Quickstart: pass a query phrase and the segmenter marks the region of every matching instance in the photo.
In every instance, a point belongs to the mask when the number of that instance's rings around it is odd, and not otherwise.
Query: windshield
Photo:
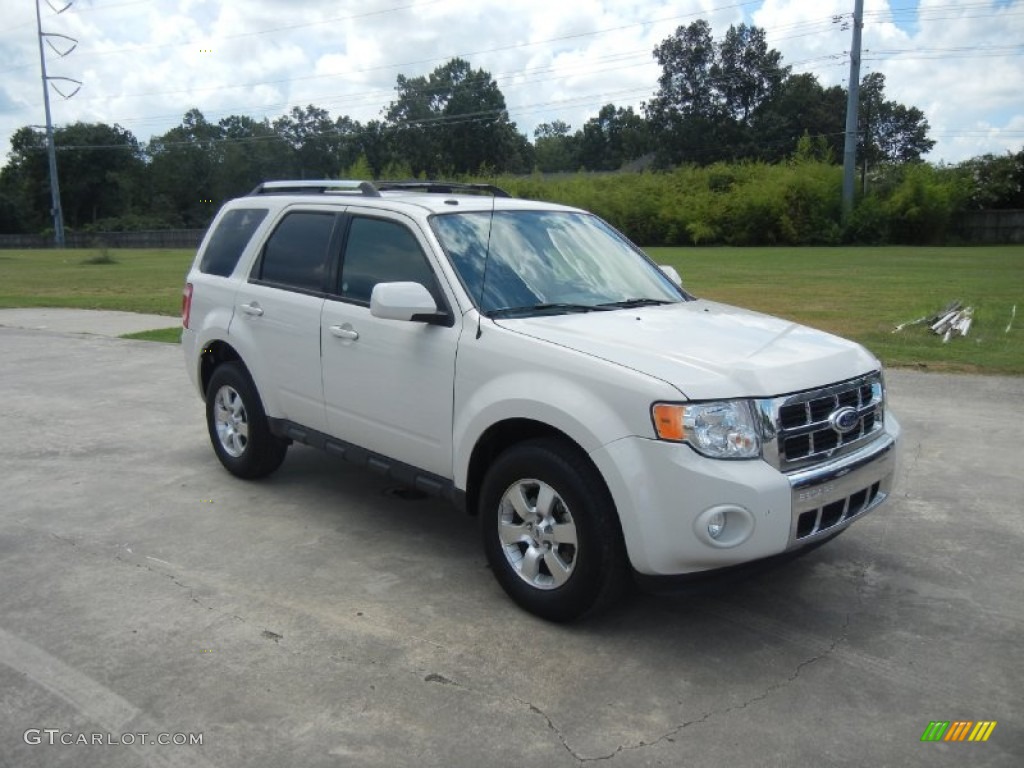
[[[441,214],[432,218],[433,229],[473,300],[485,314],[578,311],[679,302],[688,297],[632,245],[595,215],[571,212],[522,210]]]

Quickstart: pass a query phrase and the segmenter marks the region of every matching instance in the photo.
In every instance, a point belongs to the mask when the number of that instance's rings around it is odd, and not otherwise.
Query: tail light
[[[182,296],[182,324],[185,329],[189,328],[190,315],[193,289],[193,285],[190,283],[186,283]]]

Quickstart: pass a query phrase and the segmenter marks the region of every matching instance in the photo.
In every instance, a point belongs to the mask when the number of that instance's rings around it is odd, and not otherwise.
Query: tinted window
[[[228,212],[221,218],[209,241],[198,268],[204,273],[226,277],[232,273],[241,255],[255,230],[268,214],[267,209],[236,209]]]
[[[300,290],[317,292],[322,291],[329,246],[335,220],[335,215],[327,213],[298,212],[287,215],[277,227],[265,245],[258,278],[263,281]]]
[[[369,302],[373,287],[380,282],[416,282],[424,285],[438,301],[438,297],[433,273],[413,233],[404,226],[391,221],[366,218],[354,218],[351,223],[340,278],[339,295],[347,299]]]

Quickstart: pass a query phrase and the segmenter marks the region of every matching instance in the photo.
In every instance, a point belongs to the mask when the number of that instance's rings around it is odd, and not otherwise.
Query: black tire
[[[275,471],[285,459],[289,441],[274,436],[270,431],[261,400],[248,373],[239,362],[225,362],[213,372],[206,392],[206,413],[208,429],[212,445],[219,460],[228,471],[240,478],[253,479],[264,477]]]
[[[601,476],[587,458],[573,445],[551,437],[526,441],[504,451],[489,468],[482,485],[479,502],[484,550],[497,580],[510,597],[525,610],[548,620],[565,623],[601,611],[615,602],[630,581],[624,545],[615,507]]]

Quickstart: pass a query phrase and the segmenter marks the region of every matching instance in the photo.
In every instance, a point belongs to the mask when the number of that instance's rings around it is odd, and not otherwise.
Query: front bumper
[[[851,455],[786,475],[765,461],[727,461],[704,458],[687,446],[638,437],[622,438],[590,454],[606,481],[618,511],[629,557],[636,572],[653,576],[688,574],[743,564],[815,544],[839,532],[882,504],[890,496],[897,469],[901,428],[895,418],[887,412],[884,430],[872,441]],[[705,533],[710,512],[724,509],[730,522],[720,540],[713,540]]]
[[[882,437],[854,453],[832,462],[788,475],[793,495],[793,504],[789,548],[798,548],[843,530],[854,521],[881,505],[891,493],[896,470],[897,442],[888,432]]]

